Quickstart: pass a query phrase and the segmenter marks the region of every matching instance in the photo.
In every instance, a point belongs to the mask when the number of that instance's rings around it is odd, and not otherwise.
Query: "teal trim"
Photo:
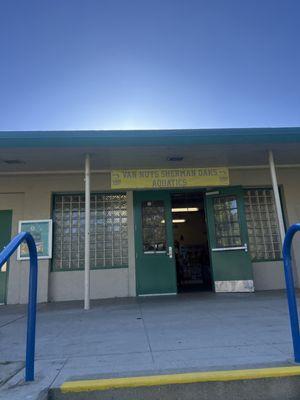
[[[0,147],[78,147],[101,146],[106,147],[143,146],[172,145],[216,144],[285,143],[300,142],[300,127],[284,127],[282,128],[244,128],[222,129],[193,129],[171,130],[155,130],[99,131],[0,131]]]

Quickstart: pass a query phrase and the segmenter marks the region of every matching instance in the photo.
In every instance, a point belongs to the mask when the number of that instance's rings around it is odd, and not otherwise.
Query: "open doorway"
[[[177,280],[177,286],[178,292],[182,292],[208,290],[212,290],[212,278],[209,253],[208,240],[204,206],[204,197],[203,192],[191,192],[181,193],[173,193],[171,197],[172,205],[173,233],[174,237],[174,245],[176,262]]]

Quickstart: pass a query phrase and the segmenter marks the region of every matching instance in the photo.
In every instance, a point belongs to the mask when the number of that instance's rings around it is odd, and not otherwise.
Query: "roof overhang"
[[[244,144],[300,142],[300,127],[288,127],[286,128],[244,128],[222,129],[192,129],[170,130],[157,130],[85,131],[0,131],[0,147],[78,147],[101,146],[116,147],[139,146],[160,146],[169,145],[171,140],[173,145],[215,144]]]
[[[90,152],[92,161],[91,166],[93,170],[106,170],[122,168],[163,168],[225,166],[230,167],[264,165],[268,165],[268,150],[273,150],[276,164],[300,164],[300,128],[258,128],[254,129],[166,130],[160,131],[87,131],[21,132],[0,132],[0,173],[18,172],[77,171],[83,171],[85,154]],[[179,162],[170,162],[168,158],[178,156],[184,158]],[[8,164],[7,160],[20,160],[19,164]]]

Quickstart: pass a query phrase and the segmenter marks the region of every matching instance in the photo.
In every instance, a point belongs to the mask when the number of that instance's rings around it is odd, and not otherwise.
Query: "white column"
[[[89,311],[90,307],[90,155],[86,153],[85,162],[85,266],[84,297],[84,309]]]
[[[274,195],[278,221],[279,225],[280,233],[282,243],[282,245],[285,237],[285,229],[284,225],[283,214],[281,205],[277,179],[275,167],[273,154],[272,150],[269,150],[269,164],[271,176]]]

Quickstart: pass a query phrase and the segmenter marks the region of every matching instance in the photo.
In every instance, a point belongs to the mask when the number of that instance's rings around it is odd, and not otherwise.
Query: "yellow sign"
[[[229,175],[228,168],[223,167],[219,168],[194,168],[162,169],[142,169],[112,170],[111,175],[111,189],[144,189],[149,188],[153,189],[176,188],[198,187],[225,186],[229,185]]]

